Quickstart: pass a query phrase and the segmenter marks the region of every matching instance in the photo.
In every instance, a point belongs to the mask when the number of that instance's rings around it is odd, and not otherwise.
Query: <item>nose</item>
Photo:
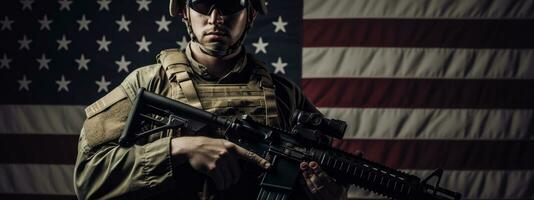
[[[209,17],[208,23],[211,24],[220,24],[224,23],[223,17],[220,12],[217,8],[214,8],[210,14]]]

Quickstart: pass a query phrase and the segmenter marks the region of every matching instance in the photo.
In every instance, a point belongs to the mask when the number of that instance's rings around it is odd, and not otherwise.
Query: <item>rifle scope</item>
[[[324,117],[319,113],[306,112],[301,110],[296,110],[292,115],[292,121],[294,124],[301,125],[307,128],[318,130],[323,134],[334,137],[335,138],[342,139],[344,135],[347,126],[346,122],[340,120],[332,119],[328,119]]]

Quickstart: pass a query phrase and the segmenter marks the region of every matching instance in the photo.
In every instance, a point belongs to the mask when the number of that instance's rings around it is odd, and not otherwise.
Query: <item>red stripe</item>
[[[397,169],[431,169],[440,168],[454,170],[472,170],[527,169],[534,169],[534,162],[531,161],[534,154],[534,141],[519,140],[515,141],[475,140],[375,140],[353,139],[351,140],[337,141],[332,145],[347,152],[355,152],[358,150],[364,152],[364,158],[378,162]]]
[[[453,169],[534,169],[534,162],[530,161],[534,151],[534,141],[499,141],[445,140],[348,140],[336,143],[337,147],[348,152],[353,152],[357,149],[361,149],[365,154],[366,158],[382,163],[395,168],[408,169],[432,169],[436,168]],[[0,156],[0,163],[27,163],[50,164],[74,164],[76,156],[77,135],[29,135],[14,134],[0,136]]]
[[[534,20],[471,20],[449,19],[312,19],[303,21],[303,47],[310,47],[337,46],[392,47],[439,47],[462,48],[530,48],[534,47]]]
[[[74,164],[76,159],[78,138],[78,135],[42,135],[20,134],[0,134],[0,159],[0,163],[24,163],[47,164]]]
[[[301,80],[303,91],[310,100],[318,107],[356,107],[403,108],[517,108],[534,108],[534,92],[531,91],[534,87],[534,80],[495,80],[447,79],[405,79],[383,78],[310,78]]]

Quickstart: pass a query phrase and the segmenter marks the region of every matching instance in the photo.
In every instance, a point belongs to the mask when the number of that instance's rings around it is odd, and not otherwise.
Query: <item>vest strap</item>
[[[197,92],[193,82],[188,72],[188,61],[186,56],[182,52],[177,49],[167,49],[160,52],[157,57],[158,61],[162,64],[166,72],[167,77],[170,81],[171,87],[171,95],[173,99],[178,99],[178,86],[182,91],[190,105],[200,109],[203,109]]]
[[[279,121],[277,106],[276,102],[275,87],[271,76],[265,66],[265,64],[256,60],[255,62],[257,69],[255,75],[259,81],[259,87],[264,91],[266,118],[266,124],[275,127],[279,127]]]
[[[190,104],[190,105],[200,109],[203,109],[202,105],[200,101],[199,96],[194,85],[194,84],[187,71],[183,71],[175,74],[176,81],[179,85],[184,95]]]

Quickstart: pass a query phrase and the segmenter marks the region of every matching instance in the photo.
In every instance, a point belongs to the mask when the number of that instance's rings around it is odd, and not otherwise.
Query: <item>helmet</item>
[[[185,0],[170,0],[169,11],[170,15],[174,17],[180,15],[181,10],[184,8],[186,4]],[[267,10],[265,2],[265,0],[250,0],[250,2],[252,6],[258,13],[263,15],[267,14]]]

